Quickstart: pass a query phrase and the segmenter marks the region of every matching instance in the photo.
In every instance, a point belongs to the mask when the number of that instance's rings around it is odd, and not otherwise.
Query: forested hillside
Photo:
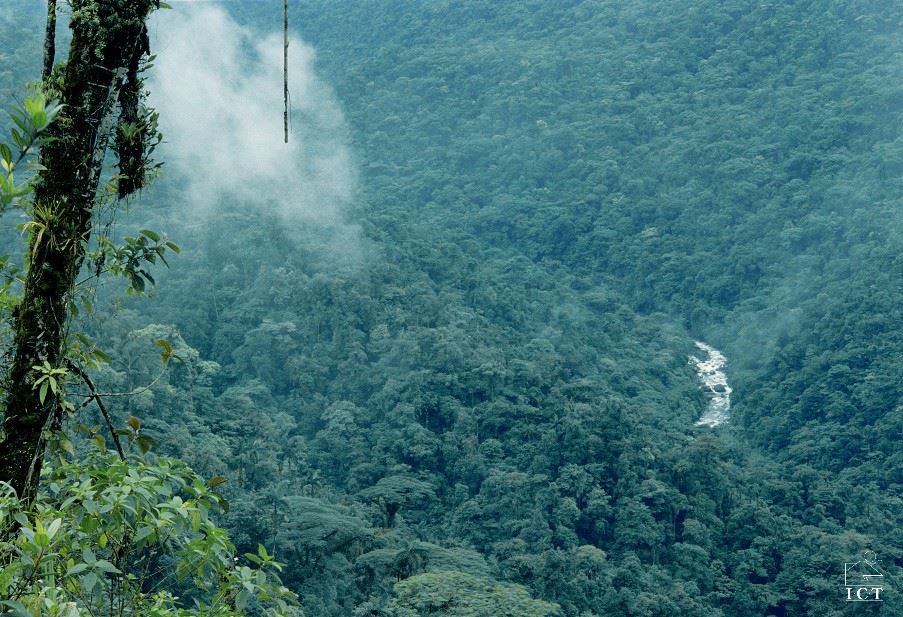
[[[170,268],[153,270],[157,285],[147,298],[121,300],[118,287],[98,289],[98,310],[76,322],[112,359],[94,372],[103,391],[138,393],[107,405],[122,422],[131,415],[156,442],[156,451],[180,457],[204,478],[222,476],[229,505],[222,521],[241,551],[255,551],[259,542],[286,565],[281,580],[300,595],[307,616],[560,615],[569,617],[624,616],[903,615],[898,587],[889,583],[884,603],[845,603],[844,564],[876,550],[889,581],[903,581],[903,5],[892,0],[290,1],[291,25],[311,54],[304,57],[304,83],[293,83],[293,157],[285,176],[296,179],[282,185],[280,156],[252,162],[261,144],[237,139],[190,150],[179,139],[206,139],[193,128],[229,115],[221,131],[237,135],[271,112],[243,87],[266,54],[223,65],[241,70],[204,90],[210,118],[198,109],[168,108],[182,115],[159,150],[166,164],[139,207],[117,221],[118,235],[149,225],[183,249]],[[707,404],[687,356],[704,339],[725,351],[734,392],[731,422],[713,429],[694,425]],[[19,24],[41,25],[42,12],[0,8],[3,91],[13,92],[38,73],[40,42]],[[207,13],[191,26],[243,30],[234,55],[281,27],[281,1],[215,3],[230,15]],[[173,59],[214,75],[209,47],[182,47],[165,37],[171,15],[152,28],[160,41],[159,71]],[[233,90],[248,98],[238,110],[219,107],[210,94]],[[167,368],[152,341],[166,338],[175,352]],[[4,218],[3,253],[22,253]],[[220,11],[173,1],[175,12]]]

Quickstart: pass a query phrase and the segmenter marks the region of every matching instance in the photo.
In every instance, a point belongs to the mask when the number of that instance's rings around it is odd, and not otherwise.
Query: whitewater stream
[[[706,393],[709,400],[706,410],[695,425],[700,426],[715,427],[727,422],[729,418],[731,388],[728,384],[726,375],[723,370],[727,362],[725,356],[719,351],[703,342],[696,341],[695,344],[700,353],[690,356],[690,362],[694,366],[703,389]]]

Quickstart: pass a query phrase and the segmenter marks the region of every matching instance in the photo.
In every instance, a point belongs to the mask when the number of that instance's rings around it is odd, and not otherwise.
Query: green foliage
[[[256,569],[240,564],[225,531],[215,525],[210,515],[222,506],[224,500],[179,460],[133,456],[124,461],[111,454],[91,449],[85,457],[74,461],[59,459],[45,469],[42,492],[31,511],[19,511],[17,498],[8,492],[0,497],[0,558],[0,599],[11,615],[23,616],[54,615],[73,617],[77,615],[195,615],[238,616],[252,606],[273,615],[296,615],[294,597],[275,576],[281,566],[262,551],[262,558],[253,560]],[[181,600],[167,590],[181,586],[191,589]]]
[[[415,505],[420,508],[424,508],[428,500],[436,498],[432,487],[427,483],[408,477],[400,475],[382,477],[374,486],[360,492],[360,497],[366,500],[371,500],[377,502],[385,515],[385,527],[391,527],[400,508],[409,505]]]
[[[471,610],[469,595],[491,604],[495,589],[514,584],[569,616],[624,615],[748,616],[852,614],[837,586],[844,562],[870,546],[887,556],[902,554],[900,422],[900,203],[899,2],[782,2],[440,2],[369,2],[365,9],[318,1],[291,5],[302,35],[319,49],[318,66],[340,98],[361,170],[361,198],[352,211],[365,239],[361,264],[333,258],[339,242],[229,199],[218,205],[217,216],[179,238],[193,267],[171,274],[157,304],[127,309],[90,327],[113,361],[98,368],[98,380],[112,391],[142,392],[110,403],[120,418],[140,414],[164,451],[180,454],[207,477],[229,477],[222,489],[232,506],[223,518],[241,552],[262,560],[278,554],[286,583],[304,595],[310,614],[337,616],[375,611]],[[735,403],[732,425],[714,432],[691,428],[703,402],[686,361],[695,335],[726,350]],[[133,291],[150,282],[142,273],[161,240],[139,233],[133,245],[107,246]],[[273,16],[263,3],[231,3],[231,10],[261,26]],[[182,361],[159,371],[157,339],[166,339]],[[185,213],[162,205],[145,224],[160,229]],[[159,202],[183,203],[177,187],[163,188]],[[888,576],[900,577],[899,565],[888,559]]]
[[[36,151],[40,144],[42,134],[59,113],[61,106],[47,97],[39,88],[31,95],[26,97],[21,107],[15,108],[10,114],[14,127],[10,128],[11,140],[15,147],[15,151],[4,143],[0,143],[0,165],[2,169],[0,176],[0,212],[11,206],[17,206],[23,197],[31,192],[32,187],[30,180],[23,182],[16,182],[15,172],[28,157]],[[33,172],[38,168],[33,163],[28,169]]]
[[[519,585],[494,582],[490,579],[453,571],[437,571],[417,575],[399,582],[394,585],[394,596],[386,608],[375,614],[390,617],[418,617],[440,614],[458,617],[484,617],[488,616],[509,617],[550,617],[560,614],[557,605],[531,598],[528,591]]]
[[[32,387],[39,390],[39,400],[43,405],[49,391],[55,398],[61,397],[64,383],[68,376],[68,370],[60,367],[52,367],[46,359],[42,364],[33,366],[32,370],[36,375]]]
[[[36,151],[41,139],[41,134],[56,117],[62,107],[54,101],[50,101],[44,93],[38,89],[31,95],[26,97],[22,106],[14,109],[10,114],[14,125],[10,130],[10,136],[15,147],[15,151],[5,144],[0,143],[0,164],[3,168],[3,173],[0,177],[0,211],[9,206],[16,206],[20,199],[32,191],[31,182],[17,183],[15,177],[15,171],[28,156]],[[30,164],[30,171],[35,171],[38,166]]]
[[[148,285],[153,286],[156,282],[145,264],[155,265],[158,259],[165,265],[169,265],[165,256],[167,250],[179,254],[181,249],[173,242],[160,236],[157,232],[147,229],[141,229],[136,237],[124,237],[122,245],[116,246],[108,237],[100,237],[99,248],[89,256],[95,265],[95,275],[99,276],[103,272],[110,272],[115,276],[124,278],[130,283],[125,292],[129,295],[140,295],[144,293]]]

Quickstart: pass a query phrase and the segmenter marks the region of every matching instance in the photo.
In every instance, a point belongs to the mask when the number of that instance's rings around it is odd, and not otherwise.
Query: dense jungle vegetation
[[[111,358],[91,373],[103,391],[141,393],[106,403],[120,425],[136,416],[161,457],[178,457],[203,479],[222,477],[227,511],[210,515],[228,531],[240,554],[266,551],[285,565],[279,576],[311,616],[511,615],[691,617],[901,615],[903,570],[903,308],[903,5],[893,0],[635,0],[291,1],[292,28],[317,52],[314,67],[345,115],[337,130],[351,152],[357,176],[339,222],[289,221],[274,208],[238,197],[219,201],[215,215],[188,213],[185,173],[164,173],[119,223],[124,236],[141,227],[164,230],[183,250],[157,270],[151,298],[121,299],[119,285],[97,290],[97,310],[75,322]],[[0,84],[8,101],[39,73],[43,9],[19,0],[0,9]],[[696,339],[724,349],[734,393],[731,422],[715,429],[694,426],[706,403],[688,359]],[[845,603],[843,567],[867,549],[877,551],[889,582],[884,603]],[[220,3],[238,22],[263,36],[281,26],[281,1]],[[4,214],[1,253],[22,254],[13,214]],[[102,466],[79,440],[65,465]],[[52,468],[48,495],[65,489],[64,466]],[[161,366],[159,339],[168,340],[177,359]],[[86,407],[77,422],[98,424]],[[192,594],[183,581],[172,592]]]

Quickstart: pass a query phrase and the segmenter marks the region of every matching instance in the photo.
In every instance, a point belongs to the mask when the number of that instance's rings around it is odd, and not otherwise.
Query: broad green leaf
[[[95,564],[95,568],[100,571],[109,574],[118,574],[122,572],[108,561],[104,560],[98,560]]]
[[[26,609],[24,605],[17,601],[11,600],[0,600],[0,605],[4,606],[13,610],[16,617],[31,617],[32,613]]]
[[[47,127],[49,120],[48,116],[44,110],[41,110],[36,113],[32,115],[32,122],[35,130],[40,131]]]
[[[209,488],[213,488],[217,486],[226,482],[227,480],[225,477],[220,475],[221,476],[216,476],[212,478],[206,483]]]
[[[138,529],[135,536],[135,541],[138,542],[154,533],[154,529],[148,526],[143,526]]]
[[[41,548],[44,549],[48,548],[50,543],[50,539],[48,535],[44,531],[39,531],[34,534],[34,538],[33,540],[36,545]]]
[[[86,592],[91,592],[98,582],[98,577],[93,572],[89,572],[84,576],[80,579],[82,585]]]
[[[52,539],[60,529],[62,523],[62,519],[56,517],[50,524],[47,529],[47,533],[48,537]]]
[[[156,444],[155,440],[150,437],[146,435],[141,435],[135,439],[135,443],[139,449],[142,454],[145,454],[153,448]]]
[[[160,238],[159,234],[152,230],[146,229],[142,229],[138,232],[144,236],[155,242],[159,242]]]

